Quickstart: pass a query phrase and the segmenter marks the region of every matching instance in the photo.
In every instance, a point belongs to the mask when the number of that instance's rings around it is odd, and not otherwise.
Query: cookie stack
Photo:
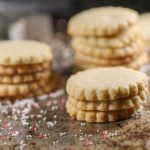
[[[84,71],[78,72],[77,74],[73,75],[68,79],[66,88],[68,95],[68,100],[66,104],[66,109],[70,116],[77,119],[77,120],[91,122],[100,122],[115,121],[128,118],[131,115],[138,109],[147,97],[148,91],[148,87],[147,78],[144,74],[134,70],[122,67],[107,67],[103,68],[91,69]]]
[[[144,45],[143,45],[137,24],[138,20],[138,13],[135,11],[127,8],[117,7],[103,7],[99,8],[95,8],[84,11],[76,15],[70,19],[68,27],[68,32],[73,38],[71,44],[75,52],[75,60],[76,64],[79,69],[84,69],[103,66],[125,66],[133,68],[138,69],[144,64],[148,61],[148,57],[144,52]]]
[[[1,41],[0,44],[0,98],[3,99],[19,99],[40,96],[50,91],[52,87],[51,86],[50,81],[51,71],[52,53],[51,55],[50,47],[45,44],[39,42],[31,41]]]
[[[143,37],[143,40],[146,46],[148,46],[146,48],[149,52],[150,50],[150,27],[149,29],[150,23],[150,13],[146,12],[148,13],[144,13],[140,15],[139,24],[139,28],[141,33]]]

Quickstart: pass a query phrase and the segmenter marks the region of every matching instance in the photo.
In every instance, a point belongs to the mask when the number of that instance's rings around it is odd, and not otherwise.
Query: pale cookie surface
[[[134,58],[129,56],[121,58],[106,58],[94,57],[80,52],[76,52],[75,57],[76,60],[82,60],[86,62],[88,62],[92,64],[95,64],[101,66],[118,66],[132,62],[134,59]],[[134,57],[136,57],[135,55]]]
[[[42,72],[48,70],[52,69],[51,68],[51,62],[45,62],[43,63],[34,65],[30,65],[16,66],[4,66],[0,65],[0,75],[13,75],[11,76],[18,74],[16,75],[29,74],[33,73]]]
[[[42,87],[46,86],[48,81],[46,80],[39,80],[41,81],[36,82],[38,81],[34,82],[21,84],[0,84],[0,97],[9,97],[19,95],[25,94],[24,95],[29,93],[32,92],[33,92],[39,89],[40,88],[44,88]]]
[[[52,75],[50,79],[50,80],[43,81],[37,82],[36,81],[36,85],[32,83],[33,84],[28,84],[28,90],[25,86],[27,85],[25,84],[19,84],[18,87],[20,87],[21,85],[22,90],[18,89],[19,91],[20,92],[16,92],[8,95],[8,92],[7,95],[3,95],[5,94],[2,95],[4,96],[0,95],[0,100],[21,100],[27,98],[38,98],[36,97],[41,96],[45,94],[49,94],[49,93],[54,91],[59,87],[58,78],[55,77],[57,76]],[[26,89],[28,91],[23,91]],[[13,88],[15,87],[10,87]]]
[[[133,114],[136,110],[134,107],[129,109],[120,110],[116,111],[85,111],[77,109],[69,103],[67,101],[66,107],[67,111],[71,117],[75,118],[80,121],[93,122],[106,122],[111,121],[109,122],[120,120],[129,118],[129,116]]]
[[[104,68],[90,69],[89,70],[78,72],[77,74],[73,75],[68,79],[66,88],[68,95],[76,99],[81,100],[112,100],[130,96],[133,95],[133,96],[137,94],[146,88],[148,83],[147,84],[147,79],[146,75],[137,71],[130,69],[122,67],[108,67]]]
[[[43,87],[41,88],[40,86],[37,90],[33,91],[29,91],[28,93],[19,93],[16,95],[10,95],[4,96],[0,96],[0,100],[7,100],[5,99],[9,100],[13,100],[11,101],[16,100],[18,100],[19,98],[19,100],[27,98],[35,98],[39,96],[41,96],[47,94],[49,94],[52,90],[53,92],[54,87],[51,83],[51,80],[48,85],[46,85]]]
[[[101,111],[111,111],[125,109],[134,108],[132,107],[138,108],[144,101],[145,99],[146,101],[147,96],[146,92],[142,91],[144,92],[140,92],[139,95],[129,97],[116,100],[112,101],[85,101],[77,100],[71,97],[68,98],[68,101],[70,104],[78,109],[83,110],[88,110],[92,111],[92,110],[96,111],[94,110]]]
[[[51,78],[50,77],[51,74],[50,71],[42,71],[44,72],[39,72],[30,74],[16,75],[11,76],[5,75],[1,76],[0,74],[0,84],[12,84],[25,83],[34,82],[35,80],[35,82],[39,80]]]
[[[140,34],[137,29],[137,26],[132,26],[134,27],[131,27],[123,32],[115,36],[105,37],[100,37],[88,36],[90,37],[86,36],[75,36],[74,39],[79,42],[85,44],[83,45],[97,46],[107,48],[121,48],[127,46],[125,45],[130,45],[130,43],[135,41],[136,38],[140,36]]]
[[[141,52],[142,50],[143,52],[144,47],[143,43],[140,38],[139,40],[138,37],[135,41],[128,45],[127,45],[123,48],[107,48],[96,46],[91,46],[87,44],[87,45],[82,43],[79,41],[75,39],[72,40],[71,44],[74,50],[96,57],[114,58],[121,57],[136,55],[136,54]]]
[[[1,41],[0,44],[0,65],[8,66],[9,64],[10,66],[17,65],[36,64],[46,62],[44,61],[49,61],[52,59],[52,55],[49,46],[40,42],[30,41]]]
[[[149,58],[147,54],[145,53],[142,54],[135,59],[131,62],[126,64],[119,65],[117,66],[122,66],[130,68],[139,70],[142,66],[149,62]],[[111,65],[107,65],[105,64],[106,65],[101,65],[97,64],[87,61],[86,61],[82,59],[83,60],[79,59],[76,59],[76,63],[75,61],[77,67],[79,70],[83,70],[93,68],[101,67],[106,66],[104,67],[108,67]]]
[[[120,32],[121,32],[137,22],[138,18],[138,13],[135,11],[128,8],[116,7],[101,7],[99,8],[94,8],[87,10],[84,11],[76,15],[70,19],[68,27],[68,33],[72,35],[91,36],[108,36],[112,35],[117,34]]]
[[[125,65],[127,66],[125,67],[127,67],[139,70],[140,68],[149,62],[149,56],[145,53],[141,54],[138,58],[137,56],[137,59],[136,59],[130,63]]]
[[[146,41],[147,41],[150,46],[149,41],[150,43],[150,27],[149,29],[150,25],[150,13],[145,13],[141,15],[140,14],[139,25],[139,29],[141,32],[141,33]]]

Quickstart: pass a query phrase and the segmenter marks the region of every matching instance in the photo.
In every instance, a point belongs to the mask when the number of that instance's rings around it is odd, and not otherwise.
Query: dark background
[[[11,24],[15,22],[21,18],[25,16],[29,16],[33,14],[42,14],[40,13],[48,14],[53,21],[54,29],[56,31],[62,32],[66,32],[68,19],[75,14],[85,9],[87,9],[92,7],[107,6],[119,6],[128,7],[136,10],[140,13],[146,12],[150,11],[150,0],[0,0],[0,39],[7,39],[8,37],[8,29]]]
[[[0,12],[2,12],[4,14],[11,13],[11,11],[15,13],[16,13],[17,10],[18,15],[26,14],[37,11],[40,12],[45,12],[51,14],[55,17],[60,17],[68,19],[69,17],[78,12],[84,9],[87,9],[91,7],[106,6],[111,5],[116,6],[120,6],[129,7],[136,10],[141,13],[141,12],[150,11],[150,0],[1,0],[0,3]]]

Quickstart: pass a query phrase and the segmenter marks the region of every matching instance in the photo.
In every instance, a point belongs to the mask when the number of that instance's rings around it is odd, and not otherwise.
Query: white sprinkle
[[[79,140],[82,141],[84,140],[84,137],[80,136]]]
[[[27,135],[26,137],[27,139],[32,138],[32,135]]]
[[[79,125],[84,126],[85,126],[85,123],[82,123]]]
[[[58,139],[57,141],[53,141],[53,145],[58,144],[59,143]]]
[[[53,127],[54,127],[54,123],[51,121],[47,122],[47,124],[48,128]]]
[[[66,132],[62,132],[61,131],[60,136],[63,136],[67,134]]]
[[[9,130],[13,130],[13,129],[12,125],[10,128],[9,126]]]
[[[76,137],[77,137],[77,134],[73,135]]]
[[[42,115],[38,114],[37,117],[38,118],[42,118]]]
[[[45,118],[44,116],[43,121],[46,121],[46,117]]]
[[[23,120],[21,121],[23,126],[26,127],[30,124],[25,120]]]
[[[54,119],[58,118],[57,117],[57,115],[54,115]]]
[[[51,108],[52,112],[53,110],[57,110],[58,108],[58,106],[52,106]]]
[[[34,116],[35,115],[31,114],[31,118],[34,118]]]
[[[19,131],[15,131],[15,132],[10,135],[13,137],[19,135]]]

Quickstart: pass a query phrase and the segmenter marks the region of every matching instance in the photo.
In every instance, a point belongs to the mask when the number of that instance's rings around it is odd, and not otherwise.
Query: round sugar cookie
[[[5,100],[10,100],[12,101],[25,99],[30,98],[37,98],[39,96],[46,95],[44,94],[49,94],[50,92],[54,92],[55,90],[59,88],[60,85],[58,77],[55,76],[57,75],[52,75],[50,79],[45,81],[40,82],[42,83],[37,82],[38,86],[32,83],[33,84],[28,84],[28,90],[25,92],[23,92],[26,88],[25,85],[27,84],[19,84],[18,87],[22,86],[22,91],[21,93],[19,89],[19,92],[18,93],[8,94],[7,95],[1,94],[0,97],[0,101]],[[10,88],[14,88],[16,87],[12,87]]]
[[[51,70],[51,62],[45,62],[43,63],[34,65],[30,65],[16,66],[4,66],[0,65],[0,76],[3,75],[7,75],[5,76],[10,75],[12,76],[17,75],[31,74],[34,73],[41,72],[49,70]]]
[[[103,58],[101,57],[108,58],[117,58],[129,56],[133,56],[142,52],[144,49],[145,48],[142,41],[140,40],[142,39],[137,38],[136,40],[128,45],[124,46],[126,47],[120,48],[107,48],[96,46],[92,46],[84,44],[76,39],[73,39],[71,43],[72,46],[75,51],[84,53],[85,54],[90,55],[94,57],[98,57]]]
[[[11,76],[5,75],[1,76],[0,74],[0,84],[15,84],[26,83],[35,82],[39,80],[48,79],[50,78],[51,72],[49,71],[42,71],[44,72],[39,72],[30,74],[16,75]]]
[[[123,48],[127,46],[127,45],[131,45],[131,43],[135,41],[138,38],[136,37],[140,37],[140,34],[137,28],[137,26],[133,26],[128,29],[127,29],[119,34],[114,36],[105,37],[89,36],[74,36],[73,38],[77,41],[78,41],[83,44],[85,45],[94,46],[92,47],[98,46],[102,48]]]
[[[132,9],[120,7],[100,7],[98,8],[94,8],[87,10],[84,11],[72,17],[69,22],[68,27],[68,32],[70,35],[87,36],[110,36],[115,35],[130,27],[132,25],[137,23],[138,19],[138,13]]]
[[[99,68],[91,69],[79,72],[73,75],[68,79],[67,83],[66,90],[69,96],[79,100],[94,100],[113,100],[136,95],[141,91],[142,91],[146,89],[148,85],[148,81],[146,75],[140,72],[136,71],[135,70],[123,67],[106,67],[104,68]]]
[[[143,91],[138,94],[134,96],[124,98],[111,101],[84,101],[75,99],[71,97],[68,98],[68,102],[73,106],[78,109],[88,111],[94,111],[92,110],[101,111],[112,111],[116,110],[127,109],[135,107],[135,108],[140,106],[146,99],[147,97],[147,92],[145,91]]]
[[[71,117],[75,118],[80,121],[93,122],[109,122],[107,121],[111,122],[119,120],[121,120],[129,118],[129,116],[131,116],[136,110],[133,106],[133,108],[118,110],[114,111],[87,111],[81,110],[76,108],[68,102],[67,101],[66,108],[68,113]]]
[[[80,52],[76,52],[75,57],[76,60],[82,60],[86,62],[88,62],[92,64],[94,64],[100,66],[118,66],[126,64],[132,62],[136,57],[136,55],[133,57],[128,56],[123,58],[115,58],[117,59],[113,58],[105,58],[95,57],[88,55],[85,54]]]
[[[23,95],[21,94],[25,95],[31,92],[33,92],[47,85],[47,81],[49,80],[40,80],[38,81],[29,83],[15,84],[0,84],[0,97],[9,97],[13,96],[11,97],[18,95]]]
[[[138,70],[143,66],[149,62],[149,58],[147,54],[146,53],[142,53],[141,55],[136,58],[134,58],[132,62],[124,64],[116,65],[118,66],[122,66]],[[83,70],[92,68],[105,67],[109,67],[113,65],[105,65],[107,64],[103,65],[97,64],[87,61],[86,61],[82,59],[76,58],[75,63],[78,70]]]
[[[22,65],[37,64],[42,63],[46,61],[50,61],[52,59],[52,55],[49,46],[45,44],[40,42],[32,41],[23,40],[21,41],[1,41],[0,44],[0,65],[5,66],[9,66]]]
[[[143,36],[144,39],[147,45],[150,46],[150,27],[149,29],[150,23],[150,13],[146,12],[148,13],[144,13],[140,15],[139,24],[139,30]]]

